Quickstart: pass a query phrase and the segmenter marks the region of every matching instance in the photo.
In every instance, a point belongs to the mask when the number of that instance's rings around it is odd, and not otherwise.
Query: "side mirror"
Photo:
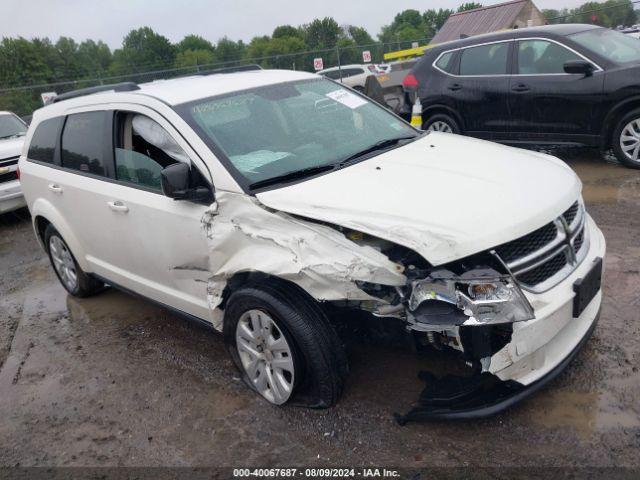
[[[191,167],[185,163],[176,163],[165,168],[160,172],[163,193],[168,197],[178,200],[189,200],[201,203],[209,203],[213,202],[213,194],[209,188],[200,186],[195,188],[191,187]]]
[[[582,74],[586,76],[590,76],[593,72],[594,68],[590,62],[583,60],[572,60],[567,62],[563,65],[565,73],[572,74]]]

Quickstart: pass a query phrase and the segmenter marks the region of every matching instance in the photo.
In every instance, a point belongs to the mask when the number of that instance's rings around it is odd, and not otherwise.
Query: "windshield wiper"
[[[255,182],[249,185],[249,189],[252,190],[272,185],[304,178],[328,171],[332,170],[336,167],[332,164],[328,165],[324,165],[311,167],[289,172],[273,177]]]
[[[20,137],[26,135],[26,132],[22,132],[14,134],[13,134],[0,137],[0,139],[6,139]]]
[[[379,141],[363,150],[349,156],[341,161],[338,165],[342,167],[354,160],[361,157],[373,152],[386,149],[396,145],[401,141],[406,140],[411,140],[418,137],[419,135],[413,136],[406,136],[387,139]]]

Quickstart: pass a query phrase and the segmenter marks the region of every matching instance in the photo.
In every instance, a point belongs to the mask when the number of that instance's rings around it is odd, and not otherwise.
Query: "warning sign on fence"
[[[363,51],[362,54],[363,62],[366,63],[370,63],[371,61],[371,52],[367,50],[368,51]]]
[[[314,68],[316,71],[321,70],[324,68],[323,65],[323,59],[321,58],[314,58],[313,64],[314,62]]]

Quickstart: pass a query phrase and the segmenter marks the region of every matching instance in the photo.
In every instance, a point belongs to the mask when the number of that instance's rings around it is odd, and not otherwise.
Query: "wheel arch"
[[[635,95],[635,96],[627,98],[613,106],[606,115],[601,132],[601,148],[607,149],[613,146],[613,134],[618,122],[623,116],[636,109],[640,109],[640,95]]]
[[[462,118],[455,109],[446,105],[440,104],[433,104],[435,105],[430,105],[424,108],[422,114],[423,123],[431,116],[438,114],[446,114],[450,116],[457,122],[459,127],[461,131],[465,131],[465,126],[464,122]]]
[[[47,251],[44,241],[44,233],[46,228],[50,223],[57,230],[64,239],[81,268],[86,272],[91,272],[86,260],[85,251],[80,241],[62,215],[52,204],[44,199],[37,199],[33,204],[31,211],[32,217],[33,227],[38,240],[43,248]]]

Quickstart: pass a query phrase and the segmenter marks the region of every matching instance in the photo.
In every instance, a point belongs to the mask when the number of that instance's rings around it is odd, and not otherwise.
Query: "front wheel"
[[[449,115],[441,113],[439,113],[429,116],[423,121],[422,130],[429,131],[435,131],[447,133],[453,133],[458,134],[460,133],[460,129],[455,119]]]
[[[275,280],[241,288],[231,295],[226,305],[223,332],[226,345],[245,382],[254,390],[272,404],[281,405],[289,402],[313,408],[326,408],[335,404],[341,393],[348,368],[344,351],[335,332],[317,303],[297,286]]]
[[[613,138],[613,148],[616,156],[619,161],[626,166],[631,168],[640,169],[640,108],[629,113],[622,118],[617,125],[614,131]]]

